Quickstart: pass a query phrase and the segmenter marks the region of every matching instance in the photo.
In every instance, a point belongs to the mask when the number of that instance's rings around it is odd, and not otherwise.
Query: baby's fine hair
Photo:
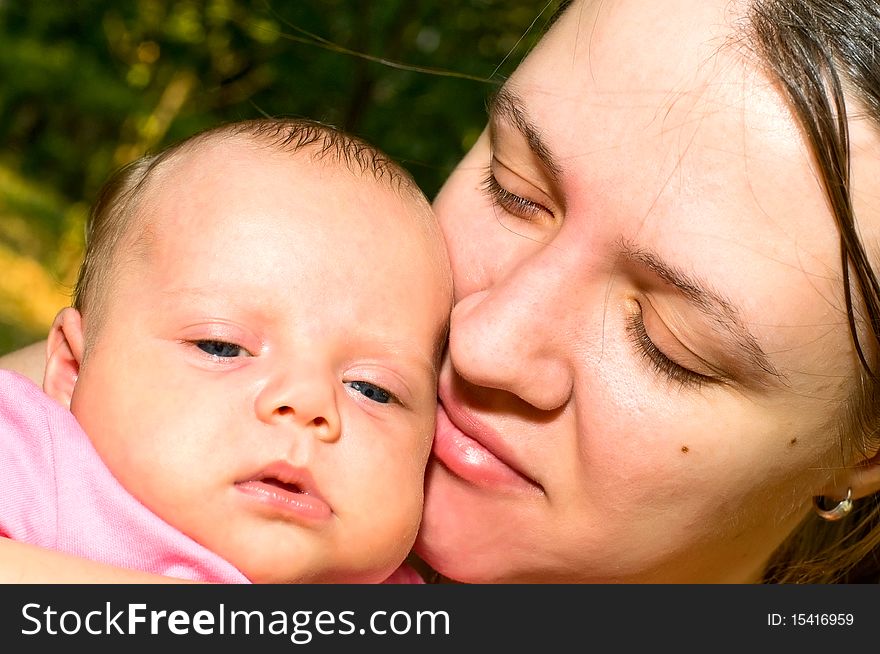
[[[428,201],[408,172],[379,149],[360,139],[329,125],[306,119],[294,118],[265,118],[223,124],[198,133],[155,153],[146,155],[118,169],[102,187],[92,208],[86,228],[86,248],[73,294],[73,306],[84,314],[88,310],[93,328],[89,330],[94,335],[94,325],[101,323],[102,303],[114,271],[114,262],[118,260],[120,244],[132,241],[123,238],[134,225],[141,223],[136,218],[151,181],[166,162],[178,156],[191,153],[209,141],[244,137],[278,152],[293,154],[307,149],[314,160],[327,160],[345,165],[355,175],[371,174],[377,181],[388,185],[423,207],[424,212],[430,212]]]

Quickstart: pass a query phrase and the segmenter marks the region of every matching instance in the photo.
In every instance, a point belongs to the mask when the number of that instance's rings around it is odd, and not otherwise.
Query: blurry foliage
[[[107,174],[135,157],[219,122],[267,115],[308,117],[331,123],[371,140],[407,167],[430,197],[476,138],[485,122],[485,99],[534,43],[559,2],[552,0],[211,0],[85,0],[51,3],[0,1],[0,295],[0,354],[44,337],[56,310],[67,304],[82,252],[84,223],[91,203]]]

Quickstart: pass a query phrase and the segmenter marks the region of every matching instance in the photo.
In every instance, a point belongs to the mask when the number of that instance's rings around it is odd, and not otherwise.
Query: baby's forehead
[[[239,240],[244,247],[258,230],[298,230],[300,240],[326,241],[332,232],[338,244],[327,245],[328,255],[353,238],[363,243],[363,262],[369,261],[379,241],[390,240],[414,256],[435,261],[438,270],[445,271],[447,258],[440,230],[427,199],[411,179],[392,177],[372,160],[351,160],[352,150],[327,150],[325,143],[299,144],[295,147],[254,135],[222,132],[186,142],[157,163],[145,180],[115,262],[146,265],[149,270],[180,257],[190,257],[189,251],[218,247],[217,231]],[[343,221],[346,229],[339,231],[321,225],[327,221]]]
[[[151,173],[152,180],[150,186],[163,188],[167,191],[236,172],[242,173],[257,170],[268,170],[284,163],[295,165],[308,157],[308,152],[302,151],[282,152],[270,144],[251,137],[235,134],[218,133],[197,137],[170,152],[165,160],[159,163]]]
[[[146,239],[154,238],[157,232],[180,227],[182,223],[200,219],[199,214],[213,203],[253,203],[255,211],[272,203],[310,203],[309,209],[341,212],[350,214],[353,228],[358,227],[360,215],[366,220],[372,212],[363,210],[364,205],[384,204],[397,207],[394,212],[401,217],[399,228],[410,222],[426,229],[432,240],[440,237],[428,199],[405,173],[388,172],[381,160],[353,160],[349,150],[328,150],[326,144],[309,143],[295,147],[250,134],[219,133],[196,139],[178,148],[157,165],[146,180],[138,207],[138,227]]]
[[[306,259],[318,251],[320,258],[337,260],[337,268],[349,270],[351,265],[386,266],[408,267],[414,260],[442,260],[445,256],[439,229],[427,202],[403,193],[387,179],[368,173],[354,174],[347,162],[325,157],[312,158],[306,148],[291,153],[238,137],[231,139],[214,139],[180,151],[159,165],[140,200],[138,223],[124,248],[140,255],[141,263],[164,278],[164,269],[171,273],[197,263],[205,269],[247,267],[246,261],[277,256],[279,261],[293,257]]]
[[[309,152],[304,149],[288,152],[254,138],[233,134],[220,134],[206,137],[183,145],[156,166],[145,181],[138,212],[142,228],[154,230],[164,226],[173,227],[183,221],[196,219],[192,209],[205,206],[205,202],[194,202],[197,197],[234,199],[256,185],[268,188],[284,186],[285,190],[294,193],[314,181],[294,172],[307,167],[320,167],[329,173],[343,170],[343,163],[328,160],[312,161]],[[175,211],[184,207],[191,210],[187,213]],[[170,215],[170,222],[162,219]]]
[[[283,138],[273,132],[269,134],[234,131],[210,133],[193,141],[173,156],[172,161],[195,174],[226,174],[231,176],[243,172],[279,170],[287,167],[319,170],[324,174],[336,174],[350,182],[367,187],[373,192],[395,192],[405,201],[412,201],[424,208],[430,205],[427,198],[407,171],[379,150],[350,136],[326,128],[325,132],[298,140],[289,135]],[[297,179],[287,177],[284,182],[296,185]]]
[[[148,181],[145,196],[163,190],[168,191],[223,177],[232,181],[242,174],[253,176],[255,172],[270,176],[272,172],[288,167],[305,167],[343,176],[361,185],[370,187],[377,192],[397,191],[403,200],[416,202],[423,208],[428,205],[427,199],[417,185],[404,170],[380,152],[367,146],[346,142],[341,143],[317,141],[294,143],[260,134],[218,131],[197,137],[179,147],[155,168]],[[297,178],[285,177],[285,184],[296,184]]]

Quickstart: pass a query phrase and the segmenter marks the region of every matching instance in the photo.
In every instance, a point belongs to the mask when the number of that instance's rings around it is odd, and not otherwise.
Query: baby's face
[[[111,469],[133,495],[168,522],[232,562],[255,582],[366,582],[382,580],[405,557],[415,537],[421,513],[423,476],[434,428],[437,362],[452,297],[443,247],[425,228],[420,206],[368,173],[358,176],[331,160],[310,163],[308,151],[290,155],[235,140],[205,147],[174,162],[159,175],[142,209],[156,232],[141,256],[126,257],[109,295],[106,319],[81,369],[70,407]]]

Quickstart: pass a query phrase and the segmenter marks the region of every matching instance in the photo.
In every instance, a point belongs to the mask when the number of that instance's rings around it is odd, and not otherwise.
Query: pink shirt
[[[106,467],[71,412],[54,401],[28,378],[0,369],[0,535],[10,538],[117,566],[184,579],[228,583],[248,583],[246,577],[231,564],[186,536],[151,512],[125,490]]]
[[[106,467],[73,415],[49,397],[30,380],[16,373],[0,369],[0,532],[1,536],[117,566],[184,579],[225,583],[248,583],[248,579],[230,563],[194,541],[155,515],[124,489]],[[424,583],[414,570],[404,566],[385,583]]]

